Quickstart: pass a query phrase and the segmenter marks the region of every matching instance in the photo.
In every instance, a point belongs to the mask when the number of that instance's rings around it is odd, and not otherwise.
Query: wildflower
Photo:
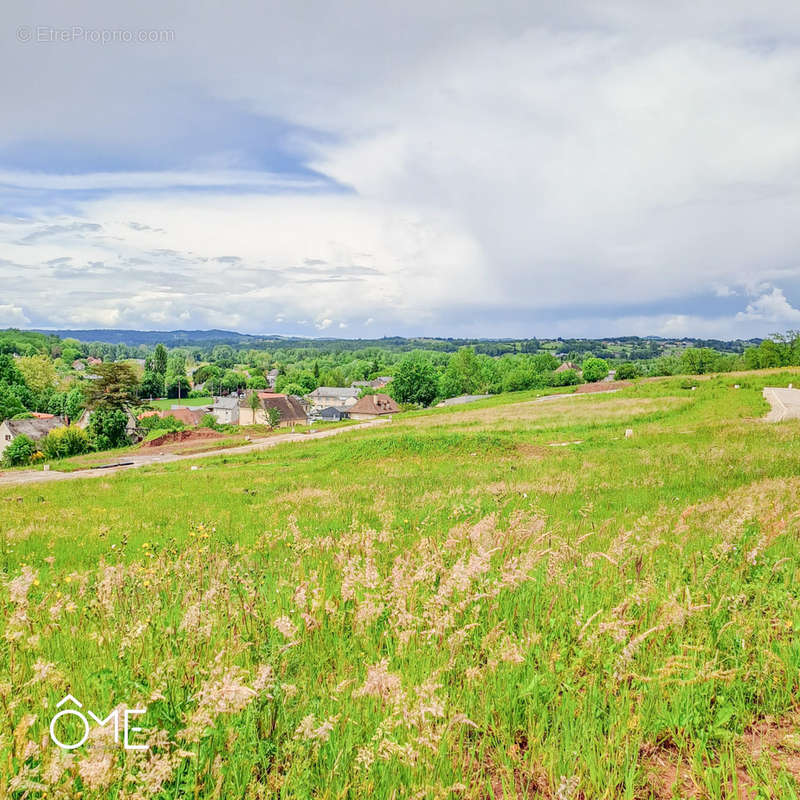
[[[8,587],[11,602],[20,605],[26,605],[28,592],[36,579],[37,573],[29,567],[25,566],[21,569],[21,574],[9,582]]]
[[[388,699],[395,697],[402,692],[402,685],[399,676],[388,671],[388,658],[384,658],[377,663],[367,668],[367,675],[364,685],[352,693],[354,697],[370,696]]]
[[[327,741],[338,719],[338,715],[322,722],[319,726],[315,725],[315,718],[314,714],[308,714],[301,722],[295,731],[294,738],[297,739]]]
[[[288,616],[282,616],[275,620],[273,627],[277,629],[285,638],[292,640],[296,638],[298,632],[297,628]]]

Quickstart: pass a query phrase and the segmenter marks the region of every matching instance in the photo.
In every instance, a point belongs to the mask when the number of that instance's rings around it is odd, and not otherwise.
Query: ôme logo
[[[57,709],[71,702],[76,708],[65,708],[54,715],[50,722],[49,730],[51,739],[58,747],[64,750],[71,750],[81,747],[88,739],[90,732],[90,723],[87,715],[100,727],[104,727],[111,722],[114,726],[114,741],[119,743],[120,721],[120,709],[114,709],[103,719],[90,710],[86,709],[86,715],[79,710],[83,708],[83,704],[72,695],[68,694],[56,705]],[[66,717],[75,717],[81,721],[83,728],[83,734],[77,742],[67,744],[59,739],[56,732],[56,725],[59,720]],[[130,709],[126,708],[122,711],[123,731],[123,747],[128,750],[146,750],[147,746],[130,743],[130,734],[143,731],[141,727],[131,727],[129,723],[132,716],[139,716],[146,713],[146,709]]]

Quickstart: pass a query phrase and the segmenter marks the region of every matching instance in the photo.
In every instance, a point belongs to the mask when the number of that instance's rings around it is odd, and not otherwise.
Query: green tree
[[[152,362],[152,368],[154,372],[160,375],[163,379],[166,375],[167,369],[168,355],[166,347],[160,343],[156,345],[153,353]]]
[[[268,384],[266,379],[262,374],[258,374],[253,376],[247,380],[246,384],[249,389],[263,390],[267,389]]]
[[[164,389],[164,393],[166,397],[171,399],[187,397],[191,390],[188,378],[184,375],[172,374],[167,377]]]
[[[393,378],[388,390],[392,397],[400,403],[412,403],[427,406],[436,398],[438,390],[438,381],[436,369],[429,361],[415,357],[408,357],[401,360],[396,366]]]
[[[128,414],[121,408],[106,405],[97,407],[91,412],[88,431],[96,450],[105,450],[124,446],[131,443],[127,435]]]
[[[130,364],[109,362],[94,366],[94,372],[100,377],[90,383],[87,392],[87,404],[90,409],[105,409],[126,411],[137,404],[137,395],[138,383],[135,371]]]
[[[35,355],[18,359],[17,365],[27,386],[34,392],[41,393],[47,389],[52,388],[56,380],[56,375],[55,368],[52,361],[47,356],[41,355]]]
[[[615,377],[619,380],[628,380],[640,377],[641,372],[638,366],[631,362],[624,362],[617,367]]]
[[[545,372],[554,371],[559,365],[558,359],[551,353],[546,352],[533,355],[530,359],[531,363],[535,372],[541,373]]]
[[[25,412],[26,408],[17,396],[7,384],[0,382],[0,421],[12,418],[17,415]]]
[[[462,347],[456,353],[452,355],[439,382],[441,397],[451,397],[466,394],[473,394],[478,390],[480,382],[480,364],[472,347]]]
[[[281,417],[280,412],[277,408],[273,407],[269,407],[266,412],[267,422],[268,426],[272,429],[276,428],[280,423]]]
[[[64,413],[71,424],[78,421],[85,407],[85,397],[83,392],[80,388],[76,386],[67,393],[64,405]]]
[[[24,379],[21,373],[17,367],[14,360],[10,355],[4,354],[0,354],[0,381],[9,385],[13,385],[24,384]]]
[[[583,362],[582,368],[584,380],[588,382],[596,382],[603,379],[608,375],[609,369],[608,364],[605,360],[600,358],[590,357]]]
[[[252,391],[249,395],[247,401],[248,405],[252,412],[252,420],[254,424],[256,421],[256,416],[258,411],[261,407],[261,402],[258,396],[258,391]]]
[[[158,371],[145,371],[142,380],[139,390],[140,397],[153,398],[163,397],[165,389],[164,378]]]

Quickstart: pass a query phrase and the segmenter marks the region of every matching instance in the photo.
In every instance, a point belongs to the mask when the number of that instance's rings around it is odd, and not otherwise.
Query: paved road
[[[67,472],[32,470],[19,470],[0,473],[0,489],[6,486],[67,480],[100,477],[152,464],[169,463],[186,460],[193,460],[222,455],[237,455],[270,448],[282,443],[291,442],[305,442],[334,436],[348,432],[373,427],[387,423],[387,419],[377,419],[363,423],[305,434],[294,433],[282,434],[256,441],[251,444],[194,454],[153,453],[120,456],[117,460],[134,463],[101,469],[90,469]],[[114,458],[110,453],[109,458],[113,464]]]
[[[776,422],[796,418],[800,418],[800,389],[788,388],[774,388],[768,387],[763,390],[763,394],[765,398],[771,405],[771,410],[765,418],[765,421]]]

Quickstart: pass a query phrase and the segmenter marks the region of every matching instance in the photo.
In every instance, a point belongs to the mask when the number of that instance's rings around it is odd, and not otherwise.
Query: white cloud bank
[[[157,48],[17,47],[0,55],[0,74],[44,86],[42,102],[31,105],[18,84],[9,85],[11,113],[0,139],[9,145],[52,125],[53,135],[129,148],[137,133],[144,147],[158,151],[158,130],[181,126],[163,90],[191,86],[195,93],[323,136],[294,135],[293,150],[318,173],[352,192],[332,192],[314,178],[282,178],[252,169],[212,170],[190,165],[140,173],[93,170],[70,176],[7,170],[0,182],[24,190],[104,190],[100,198],[76,200],[71,212],[39,210],[33,222],[8,222],[0,228],[1,273],[13,303],[29,317],[59,325],[226,327],[250,331],[512,335],[638,333],[757,336],[797,321],[800,278],[800,11],[795,3],[707,3],[664,10],[639,3],[491,4],[424,3],[335,5],[245,4],[230,14],[198,7],[186,18],[145,2],[134,22],[175,28],[175,43]],[[118,11],[88,2],[97,25],[121,24]],[[47,7],[53,25],[69,12]]]

